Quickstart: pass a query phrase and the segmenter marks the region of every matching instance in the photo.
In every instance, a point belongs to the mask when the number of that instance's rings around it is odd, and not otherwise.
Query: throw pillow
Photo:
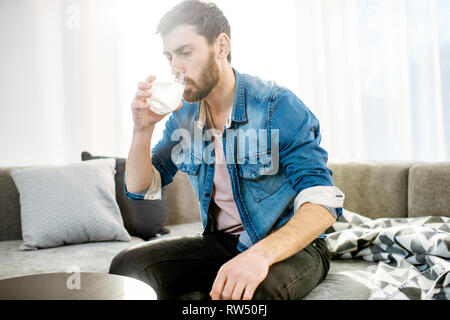
[[[125,227],[132,236],[136,236],[146,240],[150,239],[156,235],[160,235],[168,233],[168,229],[163,227],[166,220],[166,201],[164,196],[162,200],[152,200],[134,201],[128,198],[124,191],[124,175],[126,162],[126,158],[114,158],[116,161],[116,172],[115,176],[116,192],[116,199],[122,214]],[[83,161],[89,160],[111,158],[104,156],[94,156],[85,150],[81,155]]]
[[[23,243],[20,247],[21,250],[32,250],[43,248],[55,247],[67,244],[101,241],[130,241],[130,236],[124,227],[119,208],[115,198],[115,188],[114,181],[115,159],[103,159],[94,161],[55,166],[42,166],[11,170],[11,175],[15,183],[20,195],[21,218]]]

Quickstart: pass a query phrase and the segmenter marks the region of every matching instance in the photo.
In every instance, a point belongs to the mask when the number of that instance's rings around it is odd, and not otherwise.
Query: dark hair
[[[221,10],[212,2],[205,2],[197,0],[187,0],[178,4],[163,16],[158,24],[156,34],[160,34],[164,37],[173,30],[177,26],[186,24],[195,26],[199,34],[205,37],[210,45],[214,42],[221,33],[226,33],[231,40],[231,31],[228,21]],[[227,58],[231,64],[231,51]]]

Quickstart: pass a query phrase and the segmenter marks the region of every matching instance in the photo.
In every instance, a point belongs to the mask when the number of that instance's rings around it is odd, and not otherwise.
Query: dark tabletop
[[[117,275],[98,273],[50,273],[31,275],[0,280],[0,300],[89,300],[156,300],[156,293],[150,286],[143,282],[132,278]]]

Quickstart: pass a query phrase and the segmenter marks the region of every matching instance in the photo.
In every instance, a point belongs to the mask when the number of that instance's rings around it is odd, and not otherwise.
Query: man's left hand
[[[213,285],[210,295],[213,300],[252,300],[255,291],[261,282],[267,277],[270,265],[267,258],[266,260],[261,254],[254,252],[250,249],[241,253],[226,263],[220,268]]]

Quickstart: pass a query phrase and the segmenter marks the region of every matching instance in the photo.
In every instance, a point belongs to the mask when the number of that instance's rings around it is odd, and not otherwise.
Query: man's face
[[[216,60],[213,47],[208,44],[207,39],[197,33],[194,26],[183,25],[175,28],[167,35],[163,38],[164,50],[164,54],[169,60],[172,68],[174,72],[181,72],[185,74],[186,86],[183,97],[186,102],[196,102],[205,98],[217,84],[220,78],[220,74]]]

